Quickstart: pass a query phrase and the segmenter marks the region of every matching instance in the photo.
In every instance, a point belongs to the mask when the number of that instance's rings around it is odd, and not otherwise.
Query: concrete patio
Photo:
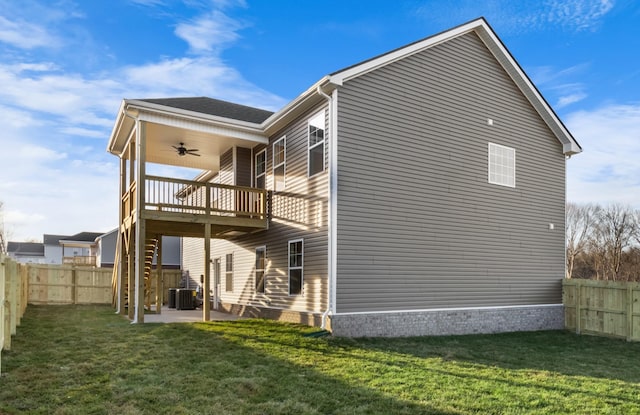
[[[175,323],[198,322],[202,322],[203,313],[202,309],[188,310],[177,310],[174,308],[168,308],[167,306],[163,306],[160,314],[145,314],[144,319],[144,323]],[[245,318],[232,314],[211,310],[210,313],[210,321],[233,321]],[[152,306],[152,310],[156,309]]]

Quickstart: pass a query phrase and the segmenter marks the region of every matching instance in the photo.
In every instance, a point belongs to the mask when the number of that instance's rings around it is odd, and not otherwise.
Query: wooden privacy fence
[[[575,279],[564,279],[563,284],[563,301],[565,312],[565,327],[578,333],[582,333],[622,338],[632,341],[640,341],[640,283],[634,282],[621,282]]]
[[[23,265],[19,264],[8,257],[0,254],[0,373],[1,371],[1,350],[10,350],[11,346],[11,336],[15,335],[21,319],[26,309],[28,292],[28,282],[26,276],[26,269]]]
[[[101,268],[60,265],[43,265],[29,264],[27,268],[29,287],[28,303],[42,305],[71,304],[112,304],[112,276],[113,270],[109,268]],[[181,271],[163,269],[164,285],[164,300],[168,299],[168,289],[178,287],[181,280]],[[151,298],[155,297],[155,287],[152,286]],[[152,270],[152,276],[154,279],[156,270]]]

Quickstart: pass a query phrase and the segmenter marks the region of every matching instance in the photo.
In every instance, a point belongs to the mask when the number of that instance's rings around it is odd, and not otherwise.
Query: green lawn
[[[132,325],[105,307],[75,306],[44,307],[30,306],[12,343],[12,351],[3,352],[0,386],[0,413],[83,414],[438,414],[640,414],[640,344],[561,332],[392,339],[348,339],[303,337],[316,329],[260,320],[214,323]]]

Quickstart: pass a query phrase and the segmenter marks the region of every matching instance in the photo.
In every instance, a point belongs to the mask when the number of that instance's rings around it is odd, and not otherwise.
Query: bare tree
[[[597,245],[602,256],[602,264],[599,264],[604,279],[619,279],[619,274],[623,256],[623,251],[631,246],[633,242],[637,237],[638,229],[637,214],[631,207],[619,204],[612,204],[598,211],[596,226],[594,228],[594,241]]]
[[[566,278],[572,278],[576,260],[580,255],[584,254],[592,241],[594,226],[601,208],[597,205],[592,204],[580,205],[572,203],[568,203],[566,207]]]

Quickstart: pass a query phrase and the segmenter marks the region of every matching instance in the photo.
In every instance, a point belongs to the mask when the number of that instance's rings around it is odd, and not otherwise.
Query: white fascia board
[[[205,122],[169,114],[160,114],[156,112],[140,111],[138,118],[141,121],[149,122],[166,126],[190,130],[204,133],[246,140],[260,144],[268,144],[268,138],[262,133],[249,131],[242,129],[238,129],[222,124],[209,122]]]
[[[238,138],[263,144],[269,143],[267,138],[258,124],[251,123],[182,110],[155,104],[152,104],[137,100],[125,100],[126,106],[124,111],[131,110],[138,113],[137,118],[141,121],[146,121],[168,126],[187,129],[210,134],[222,135],[234,138]]]
[[[583,150],[539,92],[491,28],[483,18],[479,18],[470,22],[385,54],[378,57],[338,72],[329,77],[329,82],[336,85],[341,85],[347,81],[404,58],[470,32],[476,33],[510,76],[546,123],[563,146],[563,151],[565,155],[577,154]]]
[[[124,127],[125,117],[126,119],[125,110],[125,100],[123,100],[119,108],[117,118],[112,130],[107,146],[107,152],[119,155],[120,153],[115,148],[118,137],[122,134],[122,130]]]
[[[477,28],[486,24],[482,18],[480,18],[465,24],[414,43],[387,53],[336,73],[330,76],[330,81],[337,85],[341,85],[345,82],[393,62],[397,61],[446,41],[474,30]]]
[[[324,99],[318,92],[319,87],[325,93],[330,94],[337,85],[331,83],[329,76],[325,76],[293,100],[280,110],[273,114],[266,120],[261,125],[264,132],[269,135],[275,133],[279,125],[297,117],[300,112],[305,111],[310,104],[310,100],[313,98]]]
[[[228,118],[192,111],[182,109],[148,102],[140,100],[125,100],[126,108],[146,110],[163,114],[169,114],[184,118],[192,119],[204,122],[212,122],[225,125],[231,128],[244,129],[256,132],[261,131],[261,126],[259,124]]]
[[[554,133],[563,146],[563,151],[566,156],[583,152],[580,146],[540,93],[502,42],[488,25],[483,21],[481,26],[482,30],[477,30],[477,33],[480,38],[530,102],[544,121]]]

